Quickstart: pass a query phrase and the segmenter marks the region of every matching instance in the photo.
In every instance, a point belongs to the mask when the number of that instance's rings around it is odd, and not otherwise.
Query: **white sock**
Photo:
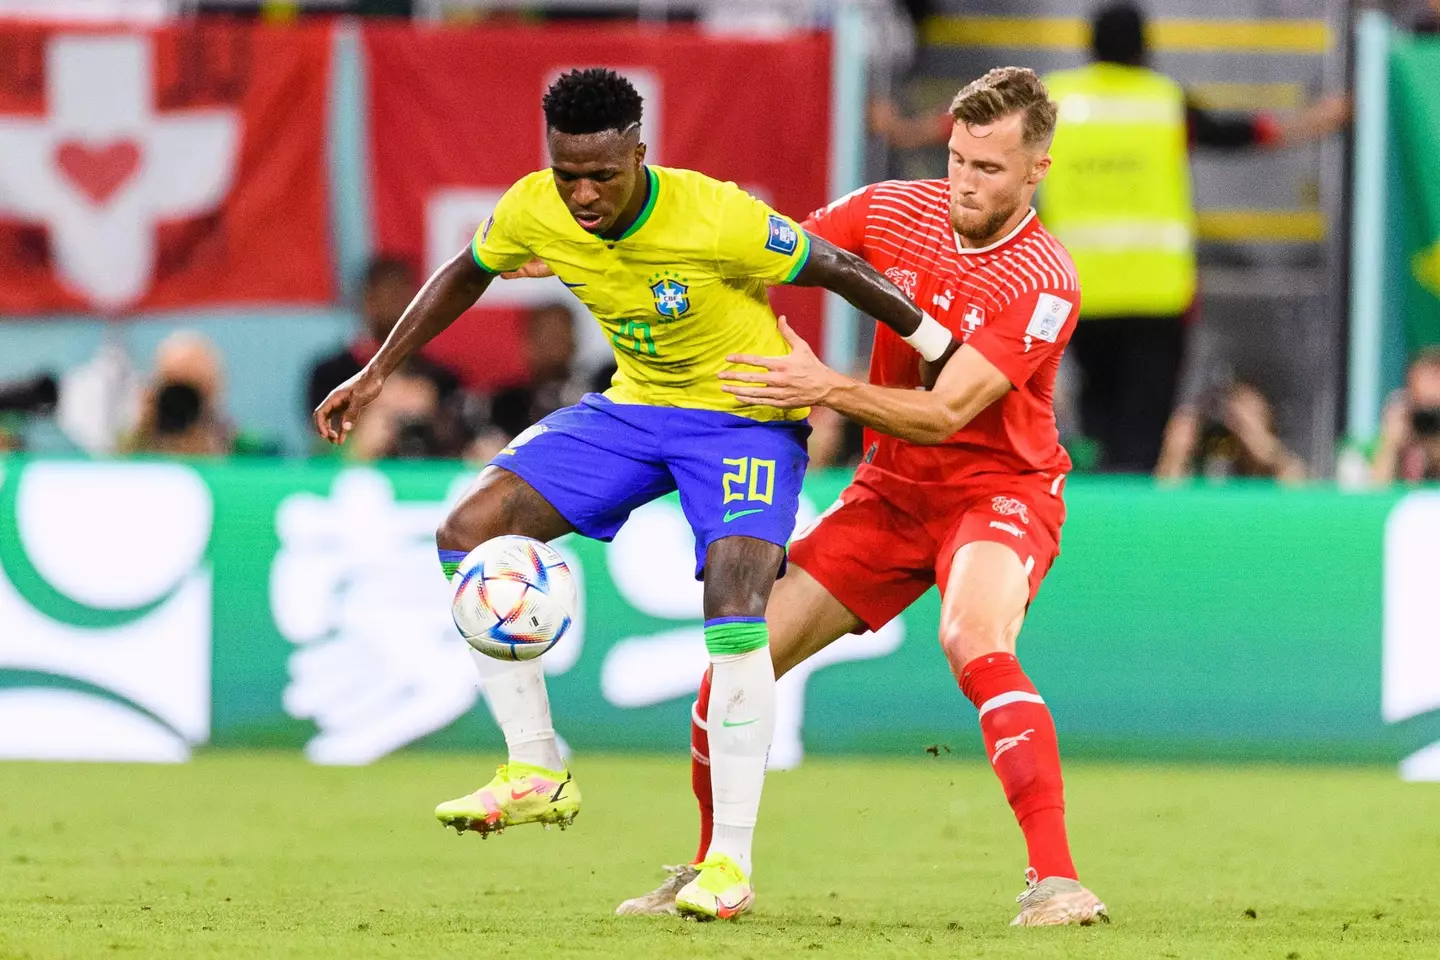
[[[712,688],[707,719],[714,812],[714,832],[708,853],[729,855],[748,876],[751,871],[752,841],[762,794],[766,760],[775,725],[775,679],[769,648],[765,646],[743,654],[713,656]]]
[[[472,650],[471,654],[480,675],[482,689],[492,715],[504,734],[510,761],[529,764],[553,771],[565,771],[552,721],[543,671],[539,658],[526,661],[501,661]]]

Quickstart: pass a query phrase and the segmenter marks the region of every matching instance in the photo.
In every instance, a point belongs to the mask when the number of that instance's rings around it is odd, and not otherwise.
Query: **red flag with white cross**
[[[324,142],[329,33],[321,28],[274,29],[237,24],[209,25],[150,31],[85,31],[10,24],[0,27],[0,314],[82,309],[116,314],[131,310],[236,304],[329,302],[332,290],[325,184]]]

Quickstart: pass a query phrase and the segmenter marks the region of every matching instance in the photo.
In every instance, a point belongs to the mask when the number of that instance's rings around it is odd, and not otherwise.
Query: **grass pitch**
[[[431,819],[431,807],[488,779],[489,769],[473,758],[406,755],[366,769],[321,769],[280,754],[217,753],[179,767],[0,764],[0,958],[378,957],[815,958],[907,957],[1047,958],[1440,958],[1440,787],[1400,784],[1390,770],[1070,765],[1067,776],[1072,836],[1083,879],[1108,902],[1116,922],[1107,928],[1009,929],[1024,864],[1023,843],[989,769],[953,759],[812,761],[799,771],[771,775],[757,847],[758,911],[734,924],[613,917],[614,904],[659,882],[659,864],[685,860],[694,851],[687,769],[681,760],[580,757],[575,769],[586,794],[584,813],[567,833],[527,826],[488,840],[450,835]]]

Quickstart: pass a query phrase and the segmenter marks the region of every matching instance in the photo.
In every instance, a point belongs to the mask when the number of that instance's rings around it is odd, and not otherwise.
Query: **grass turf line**
[[[952,759],[816,761],[769,779],[757,843],[758,912],[732,924],[613,917],[614,904],[662,880],[658,865],[688,859],[694,844],[687,769],[681,760],[581,756],[574,768],[587,796],[582,816],[567,833],[528,825],[495,838],[455,837],[431,819],[432,806],[488,780],[489,768],[456,756],[408,755],[362,769],[316,769],[294,755],[218,752],[179,767],[0,763],[0,958],[393,957],[835,958],[935,956],[1032,959],[1374,958],[1440,956],[1440,897],[1428,880],[1440,858],[1440,787],[1400,784],[1391,770],[1264,767],[1159,767],[1075,764],[1066,771],[1072,835],[1082,878],[1108,902],[1117,922],[1101,929],[1009,929],[1024,864],[1023,843],[990,770]]]

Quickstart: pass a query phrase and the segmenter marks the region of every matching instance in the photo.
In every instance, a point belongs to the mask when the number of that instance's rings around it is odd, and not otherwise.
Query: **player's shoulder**
[[[1031,221],[1024,225],[1017,236],[989,258],[981,268],[983,272],[994,274],[1002,291],[1006,294],[1002,299],[1012,301],[1027,299],[1038,294],[1044,294],[1070,301],[1079,301],[1080,281],[1073,260],[1058,239],[1047,231],[1033,213]]]
[[[1061,241],[1047,230],[1037,215],[1033,231],[1026,239],[1030,251],[1037,255],[1043,254],[1047,262],[1054,263],[1059,279],[1059,286],[1068,291],[1079,291],[1080,287],[1079,276],[1072,257]]]
[[[547,199],[552,195],[556,195],[553,171],[547,167],[528,174],[518,180],[506,191],[506,195],[514,201],[530,204]]]
[[[819,216],[852,204],[858,204],[868,210],[879,203],[882,208],[902,204],[906,205],[913,211],[936,207],[937,203],[943,203],[948,196],[948,186],[946,180],[887,180],[871,183],[856,189],[836,199],[814,214]]]
[[[532,227],[553,228],[560,222],[560,214],[568,216],[554,184],[554,173],[547,168],[528,174],[516,181],[507,189],[498,202],[495,211],[495,217],[507,223],[507,229],[513,236]]]
[[[740,197],[754,198],[733,181],[723,181],[698,171],[682,168],[651,165],[650,169],[654,171],[663,190],[670,192],[673,197],[684,201],[711,206],[717,203]]]
[[[890,180],[877,182],[868,187],[868,204],[871,212],[889,212],[906,214],[910,216],[938,215],[945,214],[948,208],[949,187],[947,181],[942,179],[921,180]]]

